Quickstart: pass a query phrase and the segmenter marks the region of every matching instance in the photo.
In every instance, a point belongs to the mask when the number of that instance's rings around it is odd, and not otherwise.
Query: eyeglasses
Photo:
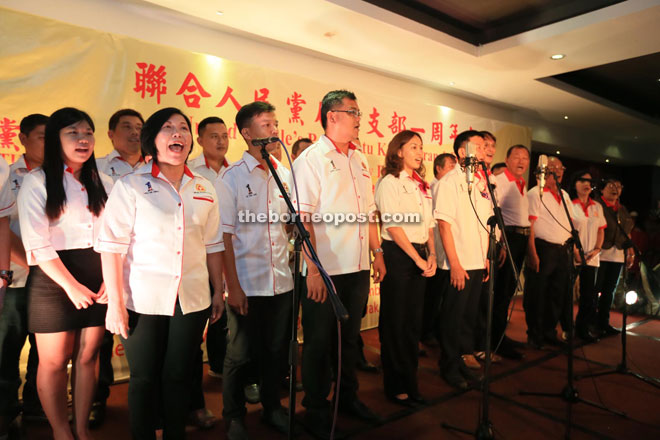
[[[575,180],[578,182],[583,182],[592,183],[592,179],[588,178],[579,178]]]
[[[614,189],[621,190],[625,187],[623,185],[619,183],[614,183],[610,182],[605,185],[608,187],[610,187]]]
[[[554,172],[559,171],[565,171],[566,169],[566,167],[562,166],[561,167],[555,166],[549,166],[548,169],[549,170]]]
[[[362,112],[358,110],[353,109],[347,110],[340,110],[336,109],[338,110],[329,110],[332,112],[342,112],[347,113],[354,117],[360,117],[362,116]]]

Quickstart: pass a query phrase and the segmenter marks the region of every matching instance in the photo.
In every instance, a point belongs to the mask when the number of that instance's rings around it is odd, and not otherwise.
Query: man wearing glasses
[[[615,335],[621,332],[609,324],[610,311],[614,293],[624,262],[629,269],[634,260],[634,252],[631,246],[624,250],[624,245],[630,236],[634,223],[627,209],[619,202],[623,187],[619,179],[615,177],[604,178],[601,184],[601,198],[596,200],[601,203],[607,223],[600,259],[600,266],[597,271],[596,286],[596,291],[601,293],[598,302],[596,329],[601,337]]]
[[[379,283],[385,275],[385,266],[378,236],[377,223],[356,221],[337,224],[311,221],[311,215],[341,213],[371,218],[376,210],[373,193],[373,186],[366,157],[352,141],[358,138],[361,114],[354,93],[344,90],[336,90],[326,94],[321,103],[321,122],[325,133],[317,142],[306,149],[295,161],[294,169],[298,185],[298,204],[305,227],[325,269],[330,276],[340,299],[348,311],[349,320],[341,325],[341,385],[338,400],[341,411],[368,422],[376,423],[382,420],[357,398],[358,383],[355,369],[359,352],[358,341],[362,313],[368,298],[370,285],[369,276],[372,263],[374,282]],[[305,396],[302,402],[306,409],[305,424],[312,434],[320,438],[329,438],[331,426],[330,404],[327,400],[332,380],[331,365],[336,364],[336,339],[337,325],[322,277],[314,263],[305,256],[308,269],[307,280],[307,295],[302,297],[302,322],[305,340],[302,357],[302,378]],[[373,254],[373,264],[370,258],[370,249]]]

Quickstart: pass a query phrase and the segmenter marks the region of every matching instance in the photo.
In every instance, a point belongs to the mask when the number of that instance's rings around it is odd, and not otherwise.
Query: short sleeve
[[[220,228],[223,233],[235,234],[236,226],[238,219],[236,197],[236,192],[233,188],[233,181],[231,173],[225,173],[221,179],[217,179],[214,183],[215,190],[217,194],[218,200],[219,210],[221,214],[221,221]]]
[[[297,184],[297,195],[295,190],[292,191],[293,201],[294,207],[302,212],[308,212],[312,213],[317,211],[317,206],[321,191],[321,186],[318,172],[315,168],[315,159],[311,156],[312,150],[297,159],[294,163],[293,170]],[[314,147],[309,147],[307,151]]]
[[[10,177],[9,168],[4,160],[0,155],[0,217],[7,217],[13,214],[16,209],[16,205],[13,193],[10,188],[9,175]]]
[[[45,212],[46,198],[46,191],[43,174],[32,172],[24,177],[22,186],[19,192],[17,202],[18,206],[21,235],[26,253],[27,261],[29,265],[37,265],[39,262],[53,260],[59,257],[51,242],[50,229],[50,222]]]
[[[212,195],[215,201],[207,219],[204,232],[204,241],[206,248],[206,254],[221,252],[225,250],[223,238],[223,231],[221,225],[222,224],[221,217],[222,219],[217,192],[212,188]]]
[[[136,210],[136,201],[135,194],[130,187],[130,182],[126,179],[131,177],[127,176],[117,181],[112,190],[106,203],[104,211],[102,215],[100,230],[94,248],[99,253],[110,253],[127,254],[132,236],[135,222]]]
[[[607,227],[607,220],[606,220],[602,206],[600,203],[595,204],[598,215],[598,229],[606,229]]]
[[[529,215],[528,217],[530,221],[538,219],[539,213],[540,203],[540,199],[538,195],[538,186],[536,191],[531,191],[527,193],[527,196],[529,208]]]
[[[456,186],[454,174],[446,176],[437,183],[437,195],[433,209],[433,217],[437,220],[445,221],[454,227],[458,226],[456,221],[458,209],[458,189]]]
[[[380,180],[380,181],[377,187],[375,198],[375,204],[381,215],[382,227],[386,230],[392,227],[400,227],[401,225],[391,221],[392,214],[401,213],[400,200],[398,188],[398,179],[390,175]]]

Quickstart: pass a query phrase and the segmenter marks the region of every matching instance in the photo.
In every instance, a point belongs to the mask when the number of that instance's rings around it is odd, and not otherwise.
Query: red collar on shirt
[[[153,177],[158,177],[160,170],[157,164],[154,162],[152,166],[152,170],[151,173]],[[185,174],[191,178],[195,178],[193,174],[185,164],[184,167],[184,174]]]
[[[546,192],[550,192],[558,203],[561,203],[561,199],[558,193],[555,192],[550,190],[549,188],[545,187],[544,189],[544,193]]]
[[[610,208],[614,210],[615,212],[618,211],[619,207],[619,205],[618,201],[613,204],[609,202],[604,198],[601,195],[601,198],[605,205]]]
[[[277,168],[277,163],[271,158],[270,157],[271,164],[272,164],[274,169],[276,170]],[[260,164],[255,168],[259,168],[265,171],[268,171],[264,167],[264,166]]]
[[[27,170],[29,171],[33,170],[32,169],[29,164],[25,154],[23,156],[26,167]]]
[[[223,158],[223,162],[222,166],[226,168],[230,165],[228,163],[226,159],[227,158]],[[207,158],[203,155],[205,163],[206,168],[208,169],[212,168],[209,165]]]
[[[589,217],[588,210],[589,206],[595,205],[595,202],[590,198],[588,198],[586,205],[582,203],[580,199],[578,198],[577,198],[573,200],[573,204],[579,204],[581,207],[586,217]]]
[[[328,138],[335,148],[338,153],[343,154],[343,152],[339,149],[334,141],[328,137]],[[358,148],[351,142],[349,142],[348,146],[349,150],[355,150]]]
[[[137,163],[144,162],[145,162],[144,157],[141,155]],[[128,163],[120,154],[117,157],[118,159]]]
[[[516,185],[520,191],[521,195],[524,195],[524,190],[526,183],[524,178],[517,178],[507,169],[509,168],[505,168],[504,173],[510,182],[511,181],[515,181]]]
[[[413,173],[412,177],[408,176],[417,183],[421,191],[425,194],[427,194],[427,189],[428,191],[429,187],[428,183],[421,178],[416,171],[413,171]]]

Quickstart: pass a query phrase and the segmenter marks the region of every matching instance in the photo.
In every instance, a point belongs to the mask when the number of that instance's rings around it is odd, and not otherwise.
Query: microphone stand
[[[554,176],[555,180],[562,204],[570,226],[570,231],[571,237],[567,240],[568,248],[568,257],[569,282],[566,289],[565,298],[570,310],[570,316],[568,320],[567,359],[567,382],[561,392],[557,393],[530,392],[520,391],[519,395],[529,395],[545,397],[557,397],[562,399],[567,402],[567,408],[566,429],[565,438],[569,439],[572,425],[572,407],[573,403],[583,403],[623,417],[627,417],[625,413],[611,409],[597,403],[581,398],[573,383],[574,378],[573,371],[574,324],[572,299],[573,287],[581,269],[586,263],[584,252],[579,236],[578,232],[575,228],[567,205],[562,190],[555,173],[548,172]],[[577,247],[580,258],[580,265],[576,267],[572,262],[572,252],[573,246]]]
[[[266,146],[264,143],[261,147],[261,154],[269,169],[292,216],[292,221],[298,233],[294,245],[294,287],[292,301],[291,338],[289,348],[289,420],[288,439],[292,440],[294,435],[296,401],[295,392],[298,357],[298,342],[297,338],[300,295],[302,285],[301,268],[301,252],[303,242],[312,258],[320,267],[320,261],[309,239],[309,234],[305,228],[284,187],[269,158],[269,154],[266,150]],[[336,317],[339,322],[345,322],[349,317],[348,313],[338,297],[331,281],[322,269],[321,274],[328,293],[327,297],[331,304]]]

